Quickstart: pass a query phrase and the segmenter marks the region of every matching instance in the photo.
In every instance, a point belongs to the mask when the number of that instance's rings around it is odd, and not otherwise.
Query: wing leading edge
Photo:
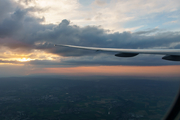
[[[115,54],[115,56],[120,57],[131,57],[135,56],[139,54],[156,54],[165,55],[162,59],[174,61],[180,61],[180,49],[126,49],[110,48],[106,48],[90,47],[79,46],[69,45],[59,44],[55,44],[55,46],[61,46],[65,47],[74,48],[88,50],[100,51],[113,52],[117,52],[117,54]]]

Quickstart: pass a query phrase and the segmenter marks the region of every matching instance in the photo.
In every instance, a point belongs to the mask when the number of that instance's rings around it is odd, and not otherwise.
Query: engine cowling
[[[133,57],[139,54],[140,53],[117,53],[119,54],[115,54],[115,56],[120,57]]]
[[[176,61],[180,61],[180,56],[176,55],[167,55],[161,58],[165,60]]]

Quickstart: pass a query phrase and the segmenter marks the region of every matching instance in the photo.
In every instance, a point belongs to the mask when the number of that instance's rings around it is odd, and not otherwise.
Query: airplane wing
[[[79,46],[69,45],[59,44],[55,44],[55,46],[61,46],[65,47],[74,48],[88,50],[100,51],[113,52],[117,52],[117,54],[115,54],[115,56],[120,57],[131,57],[135,56],[139,54],[158,54],[165,55],[162,59],[174,61],[180,61],[180,49],[127,49],[111,48],[106,48],[90,47]]]

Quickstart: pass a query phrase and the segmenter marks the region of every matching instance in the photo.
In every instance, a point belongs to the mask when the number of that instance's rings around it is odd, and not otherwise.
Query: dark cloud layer
[[[134,33],[134,34],[141,35],[150,34],[158,31],[160,29],[156,28],[154,29],[152,29],[144,31],[139,31]]]
[[[0,20],[0,46],[5,46],[11,49],[19,49],[26,50],[26,52],[30,51],[33,49],[38,49],[43,50],[47,52],[57,54],[63,56],[79,56],[97,54],[97,52],[95,52],[84,50],[78,50],[60,47],[54,47],[54,44],[67,44],[88,46],[99,47],[125,48],[152,48],[157,47],[176,48],[180,48],[180,44],[176,44],[180,41],[180,32],[162,32],[158,29],[154,29],[146,31],[141,31],[134,33],[127,32],[119,33],[120,32],[112,33],[108,33],[107,30],[100,28],[96,26],[92,26],[80,27],[76,25],[72,25],[69,20],[63,19],[58,25],[52,24],[41,24],[45,19],[44,17],[38,18],[33,16],[29,13],[37,10],[41,11],[41,9],[35,8],[31,8],[25,9],[21,6],[17,5],[12,5],[12,1],[8,0],[0,0],[0,16],[4,16]],[[107,63],[106,61],[102,63],[103,59],[99,57],[99,59],[95,62],[91,62],[89,63],[84,60],[84,64],[97,64],[99,63],[111,65],[116,64],[112,61]],[[116,63],[119,64],[127,64],[131,65],[132,61],[127,62]],[[77,61],[73,64],[83,64],[83,61]],[[27,4],[32,0],[22,0],[22,2],[26,2]],[[156,32],[153,36],[148,34]],[[141,63],[140,62],[134,63],[138,65]],[[5,8],[3,5],[10,6]]]

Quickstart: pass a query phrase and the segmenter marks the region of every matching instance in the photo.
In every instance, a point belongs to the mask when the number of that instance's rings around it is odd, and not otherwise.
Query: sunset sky
[[[128,76],[143,76],[172,77],[170,76],[180,77],[180,62],[162,60],[163,55],[141,55],[131,58],[123,58],[113,56],[117,53],[107,53],[84,50],[66,48],[62,47],[55,47],[54,44],[64,44],[79,45],[93,47],[122,48],[148,48],[146,49],[157,48],[180,49],[180,4],[179,0],[0,0],[0,77],[26,76],[31,75],[75,75],[79,76],[90,75]]]

